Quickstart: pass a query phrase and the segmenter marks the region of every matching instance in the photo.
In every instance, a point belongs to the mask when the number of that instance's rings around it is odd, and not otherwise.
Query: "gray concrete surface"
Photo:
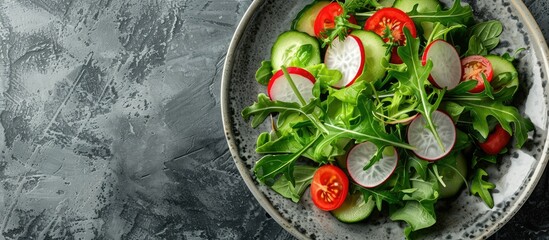
[[[221,73],[226,50],[237,23],[252,0],[161,0],[151,1],[129,0],[5,0],[0,2],[0,149],[0,239],[288,239],[292,238],[263,211],[247,189],[234,166],[223,135],[219,105]],[[515,218],[492,238],[501,239],[549,238],[549,179],[545,175],[531,198]],[[548,4],[546,0],[525,0],[548,39],[549,33]]]

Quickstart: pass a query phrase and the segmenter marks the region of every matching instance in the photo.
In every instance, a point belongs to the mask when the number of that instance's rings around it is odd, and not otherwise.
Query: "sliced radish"
[[[444,157],[451,151],[456,141],[456,130],[454,122],[447,114],[437,110],[432,113],[431,117],[439,136],[440,136],[444,150],[442,150],[427,124],[427,122],[423,115],[419,115],[412,121],[408,127],[407,138],[410,145],[417,149],[413,151],[417,156],[425,160],[434,161]]]
[[[367,166],[371,159],[377,151],[377,146],[370,142],[363,142],[353,147],[349,152],[347,158],[347,169],[352,179],[358,184],[367,188],[373,188],[385,182],[392,174],[396,168],[398,160],[398,155],[396,149],[390,146],[385,148],[382,158],[368,169],[364,171],[364,167]]]
[[[299,102],[298,98],[294,92],[290,84],[284,75],[283,71],[279,69],[272,77],[269,82],[268,87],[268,94],[271,100],[275,101],[294,102]],[[315,82],[314,76],[306,70],[301,68],[295,67],[288,67],[287,70],[291,78],[304,100],[308,102],[313,96],[312,90]]]
[[[361,76],[364,69],[365,60],[365,56],[363,44],[357,36],[349,35],[343,42],[338,39],[333,41],[330,47],[326,50],[324,62],[329,69],[334,69],[339,70],[342,74],[340,81],[333,85],[333,87],[340,88],[350,86],[357,78]]]
[[[422,64],[426,65],[429,59],[432,61],[433,65],[429,78],[430,82],[436,87],[441,88],[446,88],[450,90],[456,87],[460,82],[462,74],[461,60],[455,48],[447,42],[443,40],[435,40],[426,47],[422,59]]]

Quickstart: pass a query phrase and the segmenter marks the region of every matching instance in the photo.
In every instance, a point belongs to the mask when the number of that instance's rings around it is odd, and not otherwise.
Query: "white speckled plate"
[[[237,167],[250,190],[260,203],[273,218],[288,231],[298,238],[333,239],[344,239],[367,238],[371,239],[402,238],[404,224],[393,222],[382,216],[378,216],[357,224],[345,224],[338,221],[329,214],[314,207],[307,193],[298,205],[280,196],[266,187],[259,185],[255,180],[251,171],[253,164],[260,156],[254,152],[256,138],[259,133],[268,129],[268,123],[254,130],[242,118],[240,113],[244,107],[252,104],[260,92],[265,92],[265,88],[255,82],[254,75],[262,60],[269,58],[271,47],[278,34],[288,29],[291,21],[300,9],[310,1],[301,0],[255,0],[243,18],[234,36],[227,55],[222,83],[222,111],[224,127],[229,147]],[[489,237],[508,221],[514,215],[527,199],[543,172],[548,159],[547,122],[548,111],[547,80],[549,72],[548,51],[546,43],[536,23],[527,9],[520,0],[484,0],[470,2],[479,20],[498,19],[504,23],[504,31],[501,43],[497,50],[499,53],[510,52],[522,47],[527,48],[519,62],[519,68],[521,85],[519,106],[522,113],[531,119],[536,128],[530,141],[520,150],[514,149],[501,160],[501,164],[489,170],[491,179],[497,186],[493,194],[495,207],[490,209],[478,198],[470,195],[464,190],[457,200],[444,204],[440,204],[437,214],[437,223],[427,234],[426,239],[440,238],[447,239],[480,239]]]

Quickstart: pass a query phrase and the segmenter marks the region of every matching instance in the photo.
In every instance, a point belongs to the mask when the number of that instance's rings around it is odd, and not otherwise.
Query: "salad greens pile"
[[[396,52],[403,63],[390,63],[388,56],[382,63],[385,68],[385,75],[380,79],[361,78],[351,85],[340,89],[331,86],[343,77],[340,71],[328,68],[325,63],[312,63],[315,45],[305,44],[297,47],[282,60],[282,66],[276,70],[271,61],[263,61],[256,74],[258,84],[267,85],[275,72],[283,71],[290,81],[286,67],[301,67],[314,76],[313,97],[310,101],[290,102],[274,101],[266,94],[260,92],[256,102],[242,111],[242,115],[255,128],[270,122],[270,130],[262,133],[257,138],[256,151],[264,156],[255,163],[254,172],[258,181],[269,186],[283,196],[297,203],[310,185],[319,166],[335,165],[345,169],[345,156],[352,146],[367,141],[377,145],[377,151],[364,169],[371,167],[381,158],[385,149],[395,147],[399,156],[398,165],[389,179],[382,184],[372,188],[363,187],[350,181],[349,194],[362,194],[364,199],[374,201],[377,211],[386,211],[391,220],[405,221],[408,225],[404,232],[407,237],[412,237],[414,231],[432,226],[436,221],[435,205],[440,198],[440,189],[447,186],[445,175],[454,173],[463,182],[471,195],[477,195],[491,208],[495,205],[491,193],[496,186],[490,182],[486,168],[498,163],[498,157],[507,152],[505,148],[495,155],[486,153],[479,147],[479,143],[485,142],[498,124],[514,138],[514,146],[521,149],[534,125],[510,103],[519,87],[519,78],[515,69],[496,71],[490,83],[483,74],[485,89],[475,94],[469,91],[477,85],[477,81],[461,81],[457,87],[450,90],[433,86],[429,79],[433,66],[440,63],[429,61],[422,63],[421,56],[429,44],[438,39],[442,39],[453,45],[462,58],[475,55],[488,56],[499,45],[499,37],[503,30],[502,24],[498,21],[475,22],[471,7],[457,0],[448,8],[439,7],[431,11],[420,11],[421,0],[407,13],[418,29],[418,37],[414,37],[406,27],[403,31],[407,42],[401,46],[391,42],[389,31],[384,37],[388,39],[386,53]],[[438,110],[448,113],[456,125],[456,142],[449,155],[437,161],[425,161],[411,152],[416,148],[407,142],[407,124],[420,114],[426,118],[427,126],[442,148],[436,125],[431,118],[431,114]],[[349,0],[340,4],[344,10],[342,14],[335,17],[335,24],[332,29],[327,29],[318,41],[320,47],[329,47],[335,39],[345,39],[353,29],[361,29],[363,21],[388,4],[375,0]],[[467,175],[457,171],[456,161],[460,158],[467,159]],[[511,64],[521,50],[512,54],[507,53],[499,57]],[[350,16],[357,17],[357,23],[350,22]],[[301,95],[294,87],[293,94]]]

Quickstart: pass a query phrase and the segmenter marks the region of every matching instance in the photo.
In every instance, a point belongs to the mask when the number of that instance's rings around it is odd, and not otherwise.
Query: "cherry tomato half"
[[[315,20],[314,28],[314,32],[317,37],[321,38],[323,32],[329,29],[335,29],[335,16],[339,16],[343,13],[343,9],[340,4],[336,2],[332,2],[324,7],[318,14]],[[348,18],[350,23],[357,24],[356,20],[353,15]]]
[[[485,142],[481,143],[479,143],[480,148],[486,153],[490,155],[496,155],[501,152],[501,151],[509,142],[511,138],[511,135],[498,124],[495,128],[488,136]]]
[[[406,13],[399,9],[395,8],[383,8],[374,13],[371,17],[367,19],[364,28],[366,30],[372,31],[384,38],[384,41],[387,42],[390,40],[386,35],[386,31],[388,28],[391,32],[392,37],[397,44],[401,45],[405,45],[406,39],[404,34],[403,29],[406,28],[410,31],[411,35],[415,38],[417,33],[416,28],[413,21]],[[402,63],[402,61],[398,55],[395,48],[392,53],[391,60],[392,63]]]
[[[311,186],[311,195],[314,203],[320,210],[329,211],[339,208],[344,202],[348,192],[349,182],[347,177],[341,169],[333,165],[324,165],[317,170],[314,175]]]
[[[470,90],[471,93],[477,93],[482,92],[485,88],[484,81],[482,75],[484,75],[487,81],[491,82],[493,75],[493,71],[492,66],[489,60],[482,56],[478,55],[472,55],[474,56],[469,56],[461,60],[462,67],[462,71],[463,75],[461,81],[474,80],[478,82],[475,88]]]

